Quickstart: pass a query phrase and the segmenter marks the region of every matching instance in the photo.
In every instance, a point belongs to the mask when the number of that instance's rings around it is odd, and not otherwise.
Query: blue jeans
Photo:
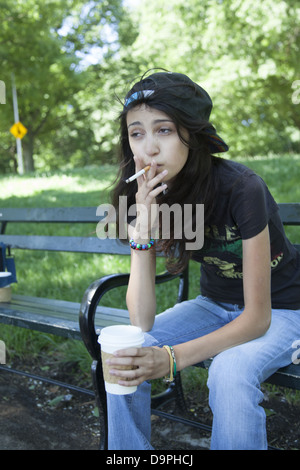
[[[267,449],[266,420],[264,409],[259,405],[263,398],[263,394],[260,389],[260,384],[279,368],[291,363],[294,350],[292,346],[293,342],[300,339],[300,311],[274,309],[272,313],[272,321],[269,329],[264,336],[224,351],[215,357],[209,369],[208,385],[209,391],[209,402],[213,415],[213,424],[211,442],[211,449],[225,450],[256,450]],[[200,296],[195,299],[181,303],[156,316],[154,327],[149,333],[145,333],[145,346],[176,345],[205,335],[225,325],[239,315],[243,310],[237,305],[215,303],[207,298]],[[145,381],[134,394],[121,396],[108,394],[107,400],[108,408],[108,449],[113,450],[152,450],[151,442],[151,385]]]

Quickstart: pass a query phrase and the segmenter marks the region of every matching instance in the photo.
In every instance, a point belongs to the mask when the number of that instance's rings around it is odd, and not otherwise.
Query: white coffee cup
[[[113,366],[106,364],[106,361],[115,351],[132,347],[141,347],[144,341],[144,335],[140,327],[128,325],[114,325],[102,329],[98,338],[98,341],[101,345],[101,351],[103,371],[106,391],[112,394],[116,394],[120,395],[129,394],[135,392],[137,388],[136,386],[127,387],[117,384],[119,378],[110,375],[109,371]],[[131,369],[131,367],[124,366],[124,369]]]

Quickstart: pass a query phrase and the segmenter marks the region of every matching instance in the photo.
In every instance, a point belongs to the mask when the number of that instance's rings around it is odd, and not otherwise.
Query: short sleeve
[[[270,194],[264,181],[259,176],[254,173],[246,171],[239,179],[236,183],[233,189],[231,197],[232,216],[236,223],[240,232],[242,239],[248,239],[255,236],[261,232],[266,226],[270,217],[270,213],[278,207]]]

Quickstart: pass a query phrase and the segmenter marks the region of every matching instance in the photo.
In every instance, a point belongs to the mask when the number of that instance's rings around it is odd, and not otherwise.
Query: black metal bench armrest
[[[129,273],[124,274],[114,274],[102,277],[91,284],[85,292],[81,304],[79,316],[79,324],[82,338],[87,349],[93,358],[97,360],[99,358],[100,350],[95,329],[95,319],[96,309],[101,299],[108,291],[117,287],[126,286],[129,280]],[[188,267],[184,272],[177,275],[173,275],[167,272],[156,276],[156,284],[158,284],[172,280],[180,277],[177,302],[180,302],[187,299],[188,295]]]
[[[116,274],[105,276],[95,281],[89,286],[85,292],[81,303],[79,315],[79,323],[82,339],[84,342],[87,349],[92,357],[97,360],[99,358],[100,351],[94,324],[96,309],[101,299],[105,293],[114,288],[128,284],[129,274]]]

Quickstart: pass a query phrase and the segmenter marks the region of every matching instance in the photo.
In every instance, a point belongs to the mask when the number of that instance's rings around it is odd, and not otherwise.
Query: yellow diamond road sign
[[[26,134],[27,133],[27,129],[21,122],[17,122],[10,128],[10,132],[14,135],[14,137],[22,139]]]

